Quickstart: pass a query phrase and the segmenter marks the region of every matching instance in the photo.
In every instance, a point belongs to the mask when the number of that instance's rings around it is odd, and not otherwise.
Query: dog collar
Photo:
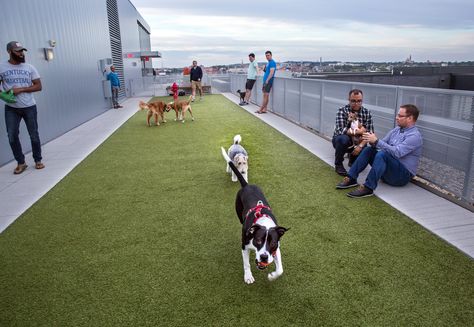
[[[265,206],[261,200],[259,200],[256,206],[250,209],[249,210],[246,215],[245,218],[245,220],[247,220],[253,211],[254,220],[253,218],[253,224],[255,224],[257,220],[263,217],[265,215],[261,213],[261,210],[264,209],[270,210],[272,209],[268,206]]]

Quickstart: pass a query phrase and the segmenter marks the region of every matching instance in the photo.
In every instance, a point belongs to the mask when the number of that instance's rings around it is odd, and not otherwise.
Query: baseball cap
[[[27,51],[27,49],[22,46],[22,44],[16,41],[12,41],[7,44],[7,51],[13,50],[16,51],[20,51],[24,50]]]

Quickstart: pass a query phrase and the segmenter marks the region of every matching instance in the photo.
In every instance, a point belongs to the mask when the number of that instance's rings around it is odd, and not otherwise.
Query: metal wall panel
[[[8,54],[5,50],[5,43],[11,40],[21,41],[27,49],[26,61],[34,65],[40,74],[43,87],[43,91],[35,93],[38,109],[38,118],[40,137],[43,143],[53,139],[108,109],[109,105],[103,94],[102,83],[103,76],[98,68],[98,60],[110,56],[110,49],[105,2],[92,0],[71,1],[53,0],[22,0],[8,3],[8,15],[4,15],[0,21],[2,36],[0,47],[0,60],[8,60]],[[0,165],[13,159],[7,137],[4,119],[0,118]],[[21,140],[24,152],[30,151],[31,147],[27,131],[22,122],[21,133]],[[56,40],[53,61],[45,61],[43,48],[50,47],[49,40]]]
[[[136,52],[140,52],[140,45],[139,24],[138,26],[139,16],[134,6],[130,4],[129,0],[117,0],[118,12],[119,13],[122,48],[122,53]],[[144,82],[142,76],[142,63],[140,58],[123,58],[123,64],[124,74],[126,79],[125,83],[126,97],[135,96],[139,90],[144,88]]]
[[[40,137],[43,144],[59,136],[109,109],[111,105],[110,100],[105,98],[102,83],[105,77],[98,64],[99,60],[112,57],[107,12],[106,0],[22,0],[8,3],[8,15],[4,15],[0,21],[1,40],[0,49],[0,60],[8,61],[8,54],[5,50],[6,43],[12,40],[20,41],[28,49],[26,60],[37,68],[43,85],[43,91],[35,93],[38,109],[38,118]],[[143,25],[149,28],[129,0],[117,0],[123,47],[130,52],[140,51],[140,45],[137,20],[140,19]],[[6,132],[3,112],[0,118],[0,166],[13,159]],[[131,83],[127,79],[138,79],[141,75],[140,59],[125,59],[124,63],[125,87]],[[28,133],[22,122],[20,135],[24,153],[31,151]],[[43,48],[50,48],[49,40],[56,40],[53,61],[45,61]],[[44,155],[46,161],[48,156]]]

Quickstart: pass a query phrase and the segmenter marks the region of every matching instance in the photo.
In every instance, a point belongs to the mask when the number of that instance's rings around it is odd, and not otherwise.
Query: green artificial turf
[[[212,95],[192,104],[196,121],[174,122],[174,112],[167,113],[168,122],[158,127],[146,127],[144,112],[138,112],[64,179],[0,235],[0,326],[356,326],[472,326],[474,319],[474,262],[376,197],[354,200],[334,188],[340,179],[329,166],[281,134],[219,95]],[[273,283],[268,281],[264,272],[252,268],[256,281],[252,286],[244,284],[240,242],[241,228],[234,211],[235,195],[239,188],[225,172],[225,163],[220,153],[220,146],[229,147],[235,134],[241,134],[250,158],[250,182],[260,185],[281,225],[290,229],[281,240],[284,275]]]

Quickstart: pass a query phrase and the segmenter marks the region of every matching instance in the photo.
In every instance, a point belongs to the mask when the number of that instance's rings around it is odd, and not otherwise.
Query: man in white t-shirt
[[[256,79],[258,72],[258,65],[256,61],[255,60],[255,56],[254,52],[249,54],[249,59],[250,63],[249,64],[247,77],[246,86],[246,94],[243,101],[238,105],[245,105],[249,104],[249,100],[251,96],[251,92],[254,85],[256,81]]]
[[[6,91],[12,90],[17,102],[5,104],[5,120],[9,141],[14,157],[17,162],[17,166],[14,171],[14,174],[20,174],[27,168],[19,137],[19,129],[22,118],[25,123],[30,136],[32,151],[36,169],[41,169],[45,167],[42,162],[41,149],[41,143],[38,130],[37,113],[36,103],[32,93],[34,92],[41,91],[42,87],[40,77],[35,67],[29,64],[25,63],[25,57],[24,52],[28,50],[22,46],[18,41],[12,41],[7,44],[7,51],[11,58],[6,62],[0,63],[0,84],[2,89]]]

